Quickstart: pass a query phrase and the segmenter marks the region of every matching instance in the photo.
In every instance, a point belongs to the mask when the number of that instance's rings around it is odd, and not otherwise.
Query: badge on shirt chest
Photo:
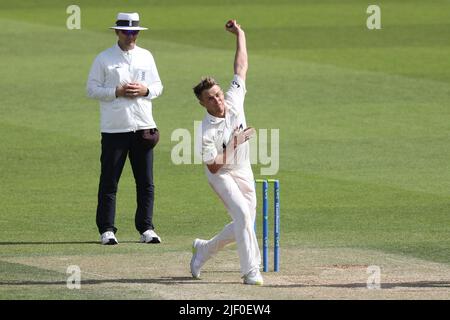
[[[150,74],[150,70],[145,68],[136,68],[133,73],[133,77],[134,81],[144,83],[148,83],[149,81]]]

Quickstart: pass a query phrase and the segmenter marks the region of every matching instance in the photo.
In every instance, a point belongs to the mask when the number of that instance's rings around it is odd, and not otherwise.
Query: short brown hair
[[[193,89],[194,92],[197,98],[200,100],[201,95],[204,90],[207,90],[211,88],[215,85],[218,85],[218,83],[214,78],[207,76],[206,77],[202,77],[200,83],[197,84]]]

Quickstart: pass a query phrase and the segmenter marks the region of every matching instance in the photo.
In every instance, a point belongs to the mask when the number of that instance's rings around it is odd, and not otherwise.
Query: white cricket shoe
[[[100,237],[102,245],[114,245],[118,244],[117,238],[115,236],[114,232],[110,231],[105,231],[107,232],[102,233]]]
[[[161,243],[161,239],[154,231],[149,229],[150,230],[146,230],[142,235],[141,233],[140,242],[143,243]]]
[[[255,269],[251,271],[250,272],[242,278],[245,280],[243,280],[244,284],[253,285],[263,285],[263,278],[259,270],[260,269]]]
[[[205,262],[203,257],[200,251],[200,247],[208,241],[200,239],[196,239],[193,241],[192,248],[192,253],[193,253],[190,264],[190,268],[192,276],[197,279],[200,277],[200,272],[201,268]]]

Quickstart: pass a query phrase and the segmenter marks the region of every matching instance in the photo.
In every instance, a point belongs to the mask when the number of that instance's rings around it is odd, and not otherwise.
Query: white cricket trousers
[[[221,170],[215,174],[210,173],[207,168],[205,168],[209,183],[224,204],[233,221],[225,226],[222,231],[207,242],[204,246],[203,250],[205,261],[229,244],[236,241],[240,264],[241,277],[255,269],[259,269],[261,258],[254,227],[256,212],[256,201],[255,184],[252,170],[250,165],[235,169],[229,171]]]

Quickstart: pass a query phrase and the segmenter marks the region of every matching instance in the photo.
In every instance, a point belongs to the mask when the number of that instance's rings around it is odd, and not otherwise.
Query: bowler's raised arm
[[[226,30],[236,35],[237,42],[236,47],[236,51],[234,63],[234,74],[237,74],[245,82],[248,66],[248,58],[247,53],[245,32],[241,28],[239,24],[237,24],[236,20],[229,20],[225,26]]]

